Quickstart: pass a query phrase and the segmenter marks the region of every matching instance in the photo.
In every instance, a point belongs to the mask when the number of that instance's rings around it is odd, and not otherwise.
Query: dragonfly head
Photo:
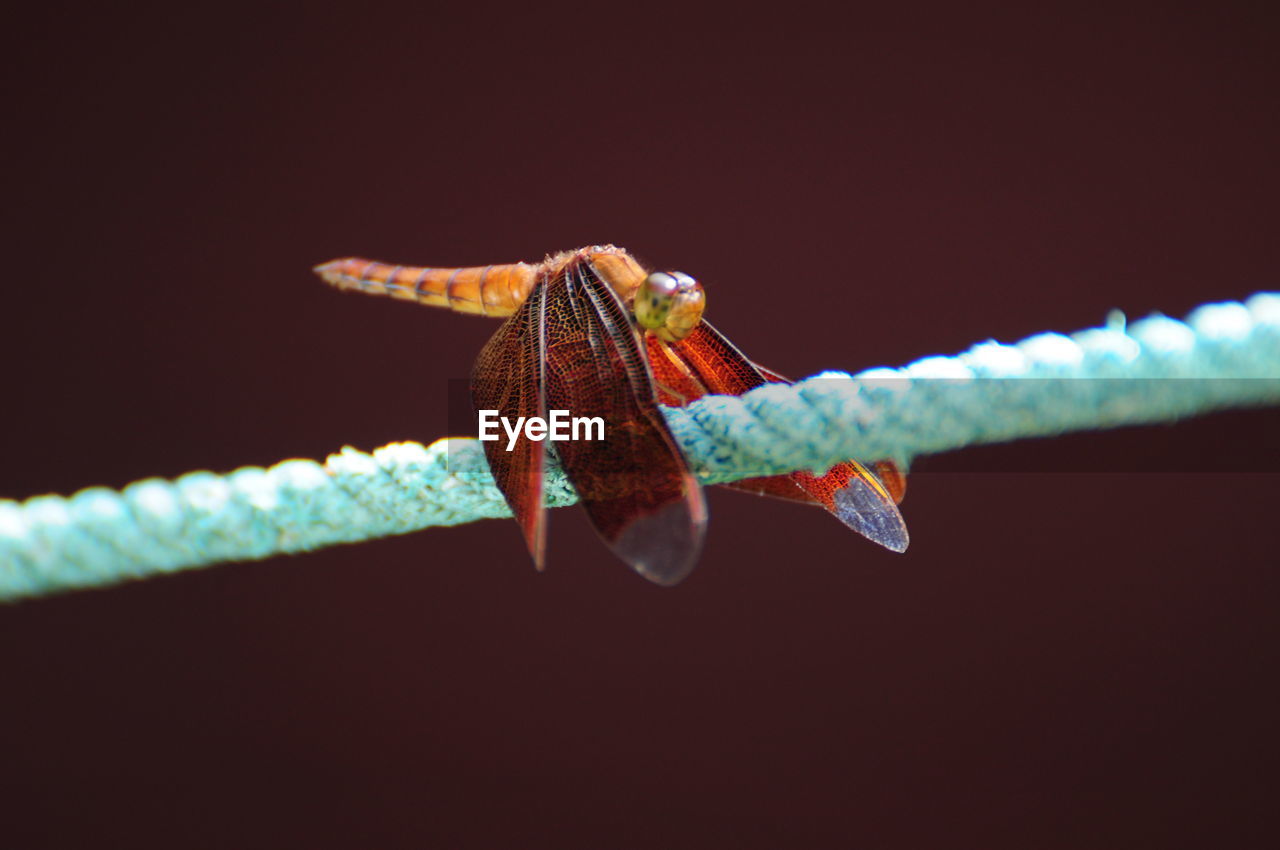
[[[676,341],[685,338],[700,323],[705,304],[705,293],[701,284],[690,276],[681,272],[655,272],[648,275],[637,289],[633,304],[633,311],[637,322],[643,327],[666,341]]]

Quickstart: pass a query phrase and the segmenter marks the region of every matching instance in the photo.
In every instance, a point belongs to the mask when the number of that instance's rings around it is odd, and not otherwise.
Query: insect
[[[316,266],[315,272],[336,287],[506,320],[480,352],[471,377],[472,400],[478,411],[497,411],[502,418],[545,417],[555,409],[604,420],[602,440],[565,440],[554,445],[558,458],[597,532],[617,555],[647,579],[668,586],[683,580],[696,563],[708,516],[702,491],[662,417],[658,404],[681,406],[707,393],[739,395],[764,383],[789,381],[749,360],[702,317],[706,296],[700,283],[680,272],[648,272],[622,248],[604,244],[556,254],[538,262],[455,268],[410,267],[350,257]],[[894,552],[906,550],[909,536],[897,506],[905,490],[905,478],[890,461],[867,467],[850,459],[819,476],[806,472],[743,480],[729,487],[822,506],[851,528]],[[548,445],[523,433],[513,439],[484,442],[489,467],[519,525],[538,570],[544,567],[546,526],[542,479]]]

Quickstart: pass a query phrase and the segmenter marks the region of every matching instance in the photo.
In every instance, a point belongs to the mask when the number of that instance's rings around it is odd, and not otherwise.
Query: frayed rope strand
[[[956,357],[930,357],[898,369],[872,369],[856,376],[828,372],[792,386],[770,385],[737,397],[708,397],[680,409],[663,409],[679,442],[703,481],[713,483],[804,468],[820,471],[848,457],[898,460],[985,443],[1115,426],[1168,421],[1217,409],[1280,403],[1280,293],[1263,293],[1241,303],[1209,304],[1198,309],[1183,323],[1159,315],[1125,327],[1122,319],[1072,335],[1041,334],[1011,346],[985,342]],[[347,448],[322,463],[290,459],[267,469],[248,467],[223,475],[196,471],[172,481],[149,478],[117,491],[93,487],[69,497],[43,496],[20,502],[0,500],[0,599],[15,599],[229,561],[254,559],[510,514],[486,467],[478,441],[456,437],[424,447],[416,443],[394,443],[368,454]],[[547,475],[548,505],[571,505],[575,496],[555,467]]]

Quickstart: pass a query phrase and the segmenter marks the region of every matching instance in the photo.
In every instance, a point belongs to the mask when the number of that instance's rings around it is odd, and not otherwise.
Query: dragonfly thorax
[[[702,286],[693,277],[681,272],[655,272],[648,275],[637,289],[633,304],[633,310],[637,323],[660,338],[669,342],[685,339],[700,322],[705,305],[705,293]]]

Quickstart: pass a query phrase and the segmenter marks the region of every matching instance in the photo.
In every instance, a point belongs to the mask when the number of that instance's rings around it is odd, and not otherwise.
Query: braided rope
[[[768,385],[740,397],[707,397],[681,409],[663,409],[681,445],[703,481],[716,482],[806,468],[820,471],[846,458],[910,460],[914,456],[984,443],[1088,429],[1171,420],[1216,409],[1280,403],[1280,294],[1263,293],[1245,302],[1203,305],[1181,323],[1158,315],[1126,327],[1122,319],[1072,335],[1042,334],[1010,346],[986,341],[955,357],[930,357],[898,369],[873,369],[854,376],[828,372],[792,386]],[[267,469],[248,467],[223,475],[196,471],[172,481],[149,478],[116,491],[93,487],[69,497],[41,496],[21,502],[0,499],[0,599],[14,599],[228,561],[255,559],[509,514],[475,440],[454,438],[424,446],[398,442],[365,454],[348,447],[324,461],[288,460]],[[548,471],[548,505],[572,504],[574,496],[561,472]]]
[[[777,474],[800,468],[821,471],[842,458],[893,458],[907,465],[913,457],[981,444],[1084,430],[1169,421],[1222,408],[1280,403],[1280,294],[1262,293],[1245,302],[1202,305],[1183,322],[1158,315],[1129,325],[1116,313],[1107,326],[1072,334],[1043,333],[1009,346],[988,340],[955,357],[928,357],[900,369],[870,369],[855,376],[829,371],[789,387],[770,384],[739,397],[709,396],[684,408],[667,410],[667,419],[704,482],[724,482],[751,475]]]

